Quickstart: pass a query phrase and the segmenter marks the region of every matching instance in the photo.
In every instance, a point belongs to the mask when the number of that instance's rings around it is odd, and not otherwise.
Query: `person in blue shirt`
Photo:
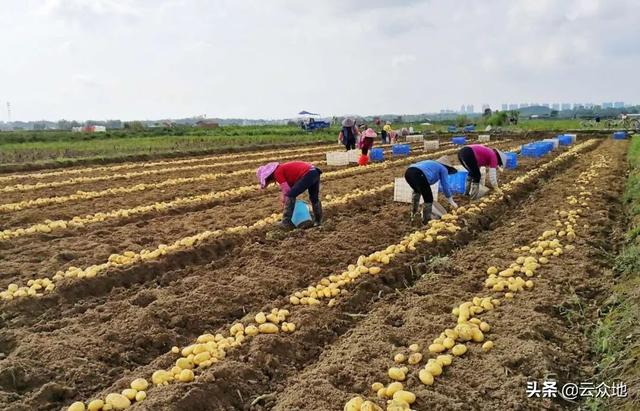
[[[408,167],[405,173],[405,179],[413,191],[412,198],[412,204],[411,221],[413,222],[418,214],[420,199],[421,196],[424,202],[422,213],[422,224],[427,224],[431,217],[434,200],[430,185],[440,182],[440,186],[443,193],[449,203],[454,209],[458,207],[452,197],[452,193],[448,183],[448,175],[456,173],[457,169],[453,167],[451,162],[448,157],[444,156],[436,160],[427,160],[418,162],[413,164]]]

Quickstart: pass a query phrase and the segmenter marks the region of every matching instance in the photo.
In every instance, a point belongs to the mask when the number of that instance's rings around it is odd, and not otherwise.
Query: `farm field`
[[[386,146],[386,161],[363,167],[328,166],[323,162],[327,146],[321,144],[217,155],[0,174],[0,297],[0,408],[10,410],[59,410],[79,401],[86,403],[129,388],[134,379],[145,378],[150,386],[135,384],[146,396],[127,400],[135,410],[339,410],[359,396],[384,408],[389,398],[370,387],[375,383],[390,385],[389,367],[407,367],[397,379],[416,397],[413,409],[574,409],[576,404],[560,399],[527,399],[526,381],[555,375],[559,381],[585,381],[593,376],[593,355],[580,323],[605,297],[613,275],[603,254],[615,252],[623,221],[619,198],[624,188],[628,142],[581,136],[576,143],[538,158],[518,157],[518,167],[498,175],[505,196],[491,195],[475,203],[457,195],[459,210],[421,229],[408,224],[408,205],[393,201],[393,181],[415,160],[455,155],[457,148],[443,138],[438,150],[426,151],[414,143],[410,157],[393,157]],[[321,191],[327,221],[322,227],[285,233],[273,228],[280,211],[276,188],[258,192],[254,168],[268,161],[311,161],[323,170]],[[456,354],[429,385],[420,380],[427,361],[454,349],[434,340],[447,330],[456,333]],[[488,145],[513,152],[530,140],[506,134]],[[22,297],[7,293],[17,286],[34,289]],[[412,358],[411,362],[393,360],[398,352]],[[525,258],[536,259],[526,270]]]

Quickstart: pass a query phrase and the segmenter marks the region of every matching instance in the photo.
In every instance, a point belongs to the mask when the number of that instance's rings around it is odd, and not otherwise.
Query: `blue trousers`
[[[294,199],[307,190],[309,191],[309,198],[312,203],[317,203],[319,200],[320,180],[321,170],[314,168],[309,171],[300,179],[295,183],[287,195],[289,197]]]

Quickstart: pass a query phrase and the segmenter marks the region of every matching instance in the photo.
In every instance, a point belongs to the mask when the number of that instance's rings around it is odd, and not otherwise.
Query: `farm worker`
[[[451,162],[447,156],[443,156],[434,161],[430,160],[420,161],[409,166],[405,173],[405,179],[413,191],[412,198],[411,222],[417,216],[421,196],[424,202],[422,212],[422,223],[425,224],[429,221],[431,217],[434,199],[430,186],[439,182],[443,193],[449,203],[454,209],[458,207],[452,197],[452,193],[448,181],[448,175],[457,173],[457,169],[452,166]]]
[[[313,213],[313,221],[315,226],[322,224],[322,208],[319,195],[321,170],[317,168],[312,164],[300,161],[293,161],[284,163],[272,162],[259,167],[256,173],[261,189],[265,188],[272,182],[277,182],[281,190],[281,194],[280,199],[284,207],[283,216],[281,227],[287,229],[291,229],[295,227],[291,220],[294,210],[297,196],[308,190]]]
[[[465,169],[468,170],[468,176],[465,187],[465,195],[470,195],[472,199],[477,199],[480,195],[480,180],[481,176],[480,167],[485,167],[489,169],[489,180],[492,187],[498,193],[502,192],[498,186],[496,169],[499,167],[504,167],[506,164],[506,156],[502,151],[484,146],[479,144],[466,146],[462,148],[458,151],[458,159]]]
[[[345,118],[342,123],[342,128],[339,135],[339,142],[345,145],[347,151],[355,149],[357,139],[359,134],[359,130],[355,125],[355,121],[350,118]]]
[[[388,136],[388,135],[391,131],[391,126],[389,121],[387,121],[383,127],[381,134],[382,142],[382,144],[387,144]]]
[[[369,150],[373,147],[374,140],[377,136],[377,134],[372,128],[368,128],[362,135],[360,141],[361,155],[359,161],[359,165],[366,165],[368,162],[368,154]]]

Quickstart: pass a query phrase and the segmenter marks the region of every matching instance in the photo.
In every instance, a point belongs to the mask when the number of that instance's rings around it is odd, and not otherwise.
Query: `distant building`
[[[624,102],[618,101],[619,102],[614,102],[613,105],[614,108],[624,108]]]
[[[466,111],[466,107],[463,103],[460,108],[460,112],[459,110],[460,113],[465,113]]]
[[[571,103],[562,103],[561,106],[561,110],[571,110]]]
[[[602,108],[605,109],[609,108],[613,108],[613,103],[611,102],[603,102],[602,104]]]
[[[77,127],[72,127],[72,132],[84,132],[88,133],[99,132],[106,132],[106,128],[105,126],[93,125],[85,125],[87,126]]]
[[[509,110],[517,110],[518,108],[518,104],[509,104]]]
[[[541,106],[547,108],[551,107],[550,106],[549,103],[542,103]]]
[[[519,105],[519,109],[520,107],[521,109],[529,106],[529,104],[527,103],[520,103]]]
[[[466,108],[466,112],[469,113],[474,113],[474,106],[472,105],[467,105]]]
[[[560,109],[560,104],[558,103],[552,103],[551,106],[552,109],[556,111],[559,111]]]
[[[203,119],[196,122],[196,126],[200,128],[217,128],[219,127],[219,123],[217,121],[210,119]]]
[[[503,111],[507,111],[509,108],[508,104],[503,103],[502,105],[501,103],[501,110]]]

